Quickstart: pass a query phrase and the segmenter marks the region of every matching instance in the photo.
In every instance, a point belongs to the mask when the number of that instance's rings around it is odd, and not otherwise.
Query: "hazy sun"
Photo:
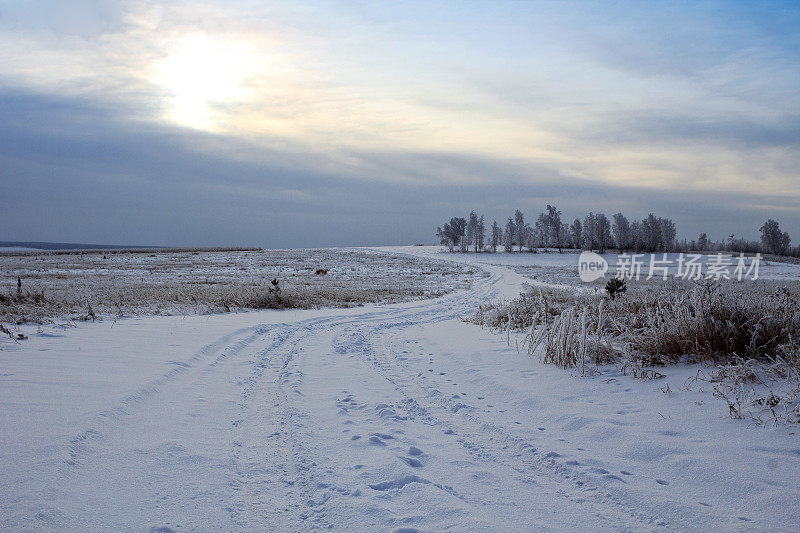
[[[205,36],[193,36],[180,41],[173,52],[157,66],[158,82],[170,92],[171,102],[168,113],[168,118],[183,125],[203,129],[214,129],[214,112],[247,97],[248,91],[241,86],[247,71],[246,59],[240,52]]]

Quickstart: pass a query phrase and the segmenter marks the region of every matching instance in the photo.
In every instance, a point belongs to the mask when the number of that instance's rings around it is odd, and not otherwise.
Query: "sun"
[[[234,104],[246,98],[248,92],[242,85],[246,75],[248,65],[242,53],[207,36],[191,36],[178,41],[174,51],[158,64],[156,76],[159,84],[166,89],[170,102],[168,106],[167,118],[184,126],[209,130],[215,129],[215,116],[228,105]]]

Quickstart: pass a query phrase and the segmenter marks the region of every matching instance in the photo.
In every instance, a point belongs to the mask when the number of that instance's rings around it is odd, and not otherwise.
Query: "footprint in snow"
[[[400,477],[393,480],[379,483],[368,486],[374,490],[382,491],[386,491],[394,489],[401,489],[406,485],[411,483],[430,484],[429,480],[413,475],[408,475],[406,476]]]
[[[402,456],[398,458],[403,462],[412,467],[417,468],[421,467],[422,463],[418,460],[413,458],[407,457],[402,457]]]
[[[422,454],[423,453],[420,449],[415,446],[410,446],[408,452],[409,455],[414,456],[418,456]]]
[[[656,482],[661,485],[665,485],[663,486],[669,485],[669,482],[665,480],[660,479],[656,479]]]

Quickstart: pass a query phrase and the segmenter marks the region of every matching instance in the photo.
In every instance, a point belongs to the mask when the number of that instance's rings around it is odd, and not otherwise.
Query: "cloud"
[[[746,117],[710,115],[706,117],[688,114],[678,111],[671,112],[661,111],[643,111],[630,116],[606,116],[604,120],[586,130],[587,136],[613,144],[618,143],[633,144],[691,143],[716,144],[741,149],[764,147],[780,147],[794,149],[800,148],[800,115],[791,111],[782,116],[762,121]]]
[[[562,4],[376,4],[136,3],[86,2],[72,11],[53,1],[24,4],[0,1],[0,113],[0,192],[13,199],[0,229],[8,237],[170,244],[225,244],[235,241],[276,246],[407,242],[428,239],[439,219],[474,207],[499,220],[519,206],[532,214],[554,202],[571,218],[590,210],[623,211],[633,216],[676,214],[680,232],[737,232],[753,237],[763,218],[778,215],[788,230],[798,227],[800,108],[797,8],[787,4],[783,10],[718,4],[673,6],[627,3],[566,9]],[[218,66],[234,55],[247,67],[230,75],[233,97],[217,101],[219,91],[194,91],[206,76],[203,53],[188,55],[198,82],[172,78],[186,45],[198,37],[219,53]],[[181,97],[192,115],[177,123]]]
[[[644,216],[650,211],[676,217],[680,234],[690,237],[702,230],[721,238],[729,231],[753,236],[762,219],[776,214],[789,233],[799,234],[800,218],[787,197],[724,193],[687,196],[683,193],[605,185],[560,175],[557,171],[516,161],[455,154],[365,151],[346,154],[360,164],[341,164],[341,159],[306,147],[278,144],[257,150],[240,139],[163,126],[137,124],[119,120],[110,110],[76,99],[6,91],[0,97],[0,122],[8,126],[0,131],[0,194],[4,199],[2,238],[174,245],[248,244],[278,247],[433,242],[432,230],[445,219],[473,208],[501,221],[518,206],[532,218],[547,203],[557,203],[569,220],[590,210],[625,211],[631,218]],[[392,180],[373,178],[375,173],[398,177]],[[481,179],[455,180],[453,176],[473,176]],[[42,114],[47,120],[32,120]]]

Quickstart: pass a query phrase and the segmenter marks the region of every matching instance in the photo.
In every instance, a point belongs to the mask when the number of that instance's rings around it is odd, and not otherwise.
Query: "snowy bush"
[[[597,294],[576,293],[566,290],[532,290],[511,301],[500,302],[481,308],[466,321],[501,330],[526,332],[522,346],[545,362],[566,368],[584,367],[588,364],[619,362],[626,373],[651,379],[660,375],[651,367],[682,362],[707,362],[719,370],[713,377],[718,395],[728,400],[732,416],[741,416],[746,410],[751,418],[800,422],[800,282],[682,283],[673,280],[658,287],[639,288],[625,298],[607,299]]]

